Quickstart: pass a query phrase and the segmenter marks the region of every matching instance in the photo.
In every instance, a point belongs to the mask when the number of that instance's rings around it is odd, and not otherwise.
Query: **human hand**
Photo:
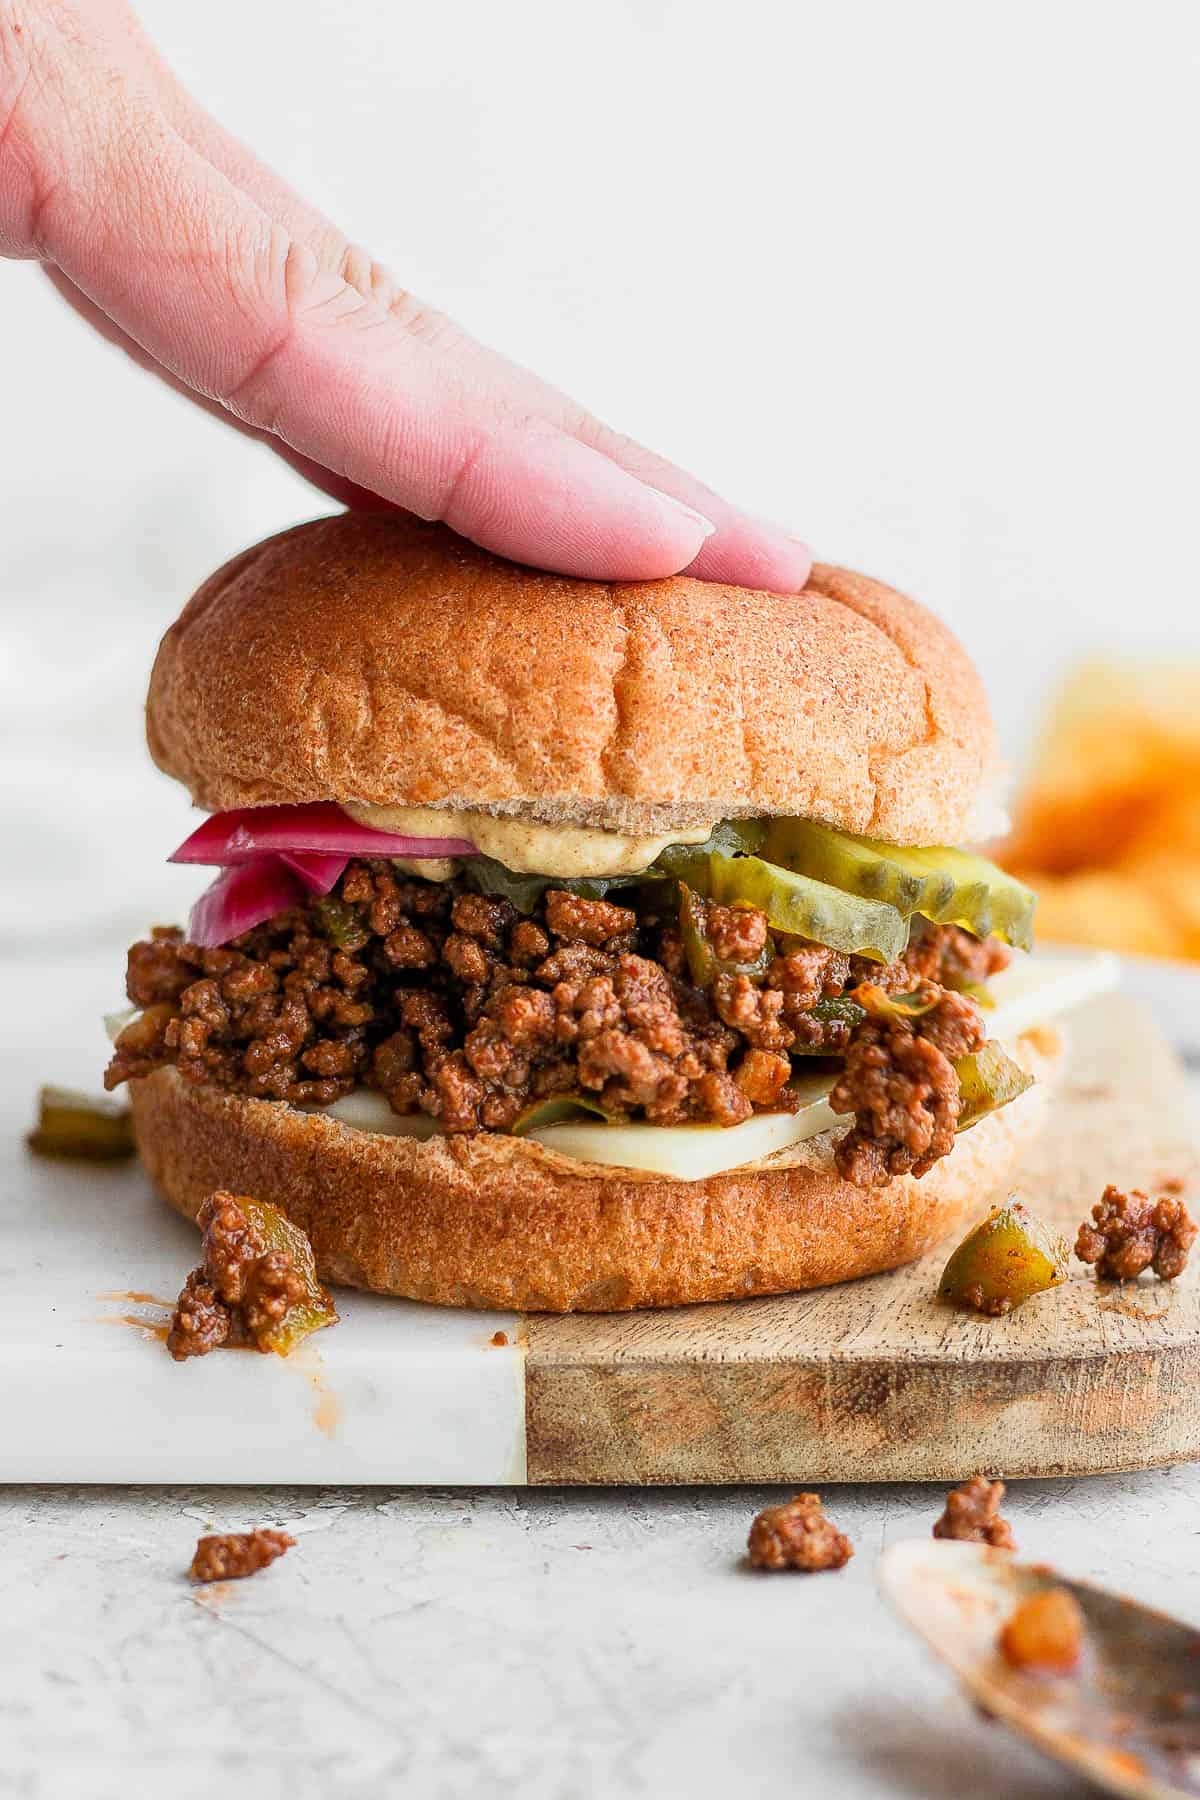
[[[640,579],[688,570],[707,578],[791,592],[803,584],[811,561],[805,546],[785,530],[742,513],[672,464],[610,430],[557,390],[478,343],[406,290],[204,113],[161,61],[123,0],[0,0],[0,256],[41,260],[56,287],[104,336],[195,400],[271,446],[325,490],[350,504],[395,503],[521,562],[600,579]]]

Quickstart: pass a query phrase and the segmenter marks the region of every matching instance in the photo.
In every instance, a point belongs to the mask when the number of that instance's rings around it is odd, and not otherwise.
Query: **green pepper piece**
[[[847,995],[843,996],[818,1000],[809,1010],[809,1016],[826,1023],[843,1021],[851,1032],[867,1017],[864,1008]],[[841,1052],[831,1052],[818,1045],[812,1047],[796,1044],[791,1047],[789,1054],[794,1058],[805,1056],[824,1056]]]
[[[741,962],[717,956],[707,930],[703,901],[686,883],[679,881],[679,923],[681,936],[692,982],[698,988],[709,989],[719,974],[746,975],[760,984],[770,963],[772,954],[769,940],[751,962]]]
[[[534,1102],[520,1114],[510,1129],[512,1135],[523,1136],[533,1130],[575,1118],[582,1114],[602,1117],[606,1122],[612,1122],[612,1116],[599,1102],[580,1093],[553,1096]]]
[[[884,1021],[906,1021],[921,1018],[936,1008],[942,998],[937,986],[926,984],[911,991],[892,994],[875,984],[863,983],[853,990],[855,999],[864,1011]]]
[[[115,1101],[53,1086],[45,1086],[40,1089],[38,1125],[27,1137],[28,1147],[38,1155],[92,1161],[119,1160],[133,1155],[135,1148],[130,1110]]]
[[[354,910],[348,903],[332,895],[328,895],[313,901],[313,912],[322,934],[339,949],[356,950],[365,946],[369,936]]]
[[[715,954],[704,928],[704,901],[683,881],[678,883],[680,899],[679,910],[679,928],[692,983],[703,990],[711,986],[717,972]]]
[[[961,1132],[968,1129],[990,1113],[1009,1103],[1032,1086],[1035,1080],[1000,1048],[999,1044],[989,1040],[976,1052],[960,1059],[954,1065],[959,1078],[960,1106],[957,1130]]]
[[[772,929],[805,938],[844,952],[861,954],[886,963],[895,960],[907,944],[908,924],[893,907],[883,902],[864,899],[750,855],[732,857],[719,852],[705,855],[701,846],[687,853],[685,847],[673,847],[670,856],[671,872],[706,898],[728,906],[740,902],[763,910]]]
[[[312,1246],[306,1234],[296,1226],[275,1206],[251,1197],[239,1197],[237,1202],[266,1251],[283,1250],[290,1255],[293,1268],[300,1274],[305,1286],[305,1297],[291,1306],[278,1321],[256,1336],[258,1345],[285,1357],[310,1333],[338,1322],[338,1315],[329,1295],[318,1280]]]
[[[968,1234],[948,1260],[939,1285],[940,1296],[954,1303],[996,1315],[1008,1312],[1034,1295],[1066,1281],[1068,1270],[1068,1247],[1062,1238],[1053,1233],[1022,1204],[1014,1201],[996,1209]]]
[[[763,854],[791,869],[865,898],[887,902],[907,918],[916,912],[937,923],[958,925],[981,939],[994,935],[1019,948],[1030,949],[1036,897],[1031,890],[987,859],[957,847],[912,848],[852,835],[808,819],[778,818],[769,822]]]

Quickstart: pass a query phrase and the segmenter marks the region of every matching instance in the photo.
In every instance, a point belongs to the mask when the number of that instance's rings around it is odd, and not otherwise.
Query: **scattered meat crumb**
[[[1005,1660],[1014,1668],[1056,1674],[1067,1674],[1077,1667],[1082,1653],[1084,1638],[1084,1616],[1074,1596],[1064,1587],[1051,1587],[1037,1592],[1022,1600],[999,1633],[998,1647]]]
[[[842,1568],[854,1553],[852,1543],[824,1514],[819,1495],[807,1491],[797,1495],[786,1503],[765,1509],[753,1519],[748,1538],[748,1558],[753,1568],[771,1571],[790,1569],[811,1572]]]
[[[264,1353],[278,1347],[280,1327],[292,1310],[305,1302],[327,1315],[325,1323],[338,1320],[330,1298],[309,1269],[298,1268],[292,1252],[284,1248],[268,1248],[247,1212],[253,1202],[220,1190],[207,1197],[196,1218],[203,1233],[202,1264],[189,1274],[177,1301],[166,1338],[167,1349],[176,1361],[207,1354],[220,1346],[252,1347]],[[305,1236],[293,1225],[293,1243],[301,1246],[310,1264],[311,1256]]]
[[[189,1571],[190,1578],[198,1584],[247,1577],[268,1566],[295,1544],[296,1540],[286,1532],[274,1529],[259,1528],[245,1533],[202,1536],[198,1541]]]
[[[492,1337],[490,1341],[494,1347],[507,1347],[509,1340],[507,1334],[502,1330],[497,1330]]]
[[[1117,1281],[1135,1280],[1147,1267],[1161,1280],[1175,1280],[1184,1269],[1198,1229],[1182,1200],[1166,1197],[1153,1201],[1138,1189],[1127,1194],[1110,1184],[1092,1210],[1091,1221],[1080,1224],[1074,1252],[1082,1262],[1095,1265],[1097,1279]]]
[[[1009,1523],[998,1514],[1006,1491],[1003,1481],[991,1481],[981,1475],[977,1475],[948,1493],[943,1513],[933,1526],[932,1535],[936,1538],[985,1543],[997,1548],[1016,1549],[1015,1540]]]
[[[1184,1179],[1178,1176],[1170,1176],[1163,1179],[1157,1184],[1165,1194],[1176,1196],[1181,1195],[1185,1190],[1187,1185]]]

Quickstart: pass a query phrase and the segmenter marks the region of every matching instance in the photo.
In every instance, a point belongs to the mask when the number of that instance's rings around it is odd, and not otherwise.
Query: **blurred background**
[[[949,618],[984,670],[1009,758],[1021,766],[1049,693],[1084,653],[1179,659],[1200,652],[1195,555],[1200,281],[1195,192],[1200,161],[1200,10],[1189,0],[1107,7],[1014,0],[1001,10],[938,0],[716,4],[714,0],[449,0],[423,7],[390,0],[141,1],[144,23],[195,95],[425,298],[741,501],[794,525],[825,559],[847,561],[913,592]],[[269,455],[176,399],[89,335],[30,265],[0,264],[4,354],[4,478],[0,491],[0,696],[6,837],[36,881],[0,890],[0,947],[51,948],[68,928],[120,947],[153,918],[181,917],[198,884],[162,860],[189,826],[187,798],[151,769],[142,744],[141,699],[157,639],[204,574],[247,542],[329,507]],[[1200,684],[1180,715],[1197,730]]]

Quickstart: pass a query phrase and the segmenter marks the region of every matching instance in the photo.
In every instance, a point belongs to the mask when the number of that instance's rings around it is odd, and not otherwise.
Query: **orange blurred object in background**
[[[1036,889],[1039,899],[1036,927],[1039,938],[1100,946],[1161,957],[1200,960],[1200,662],[1189,660],[1169,664],[1086,663],[1065,683],[1043,732],[1016,813],[1012,837],[997,851],[997,859]]]

